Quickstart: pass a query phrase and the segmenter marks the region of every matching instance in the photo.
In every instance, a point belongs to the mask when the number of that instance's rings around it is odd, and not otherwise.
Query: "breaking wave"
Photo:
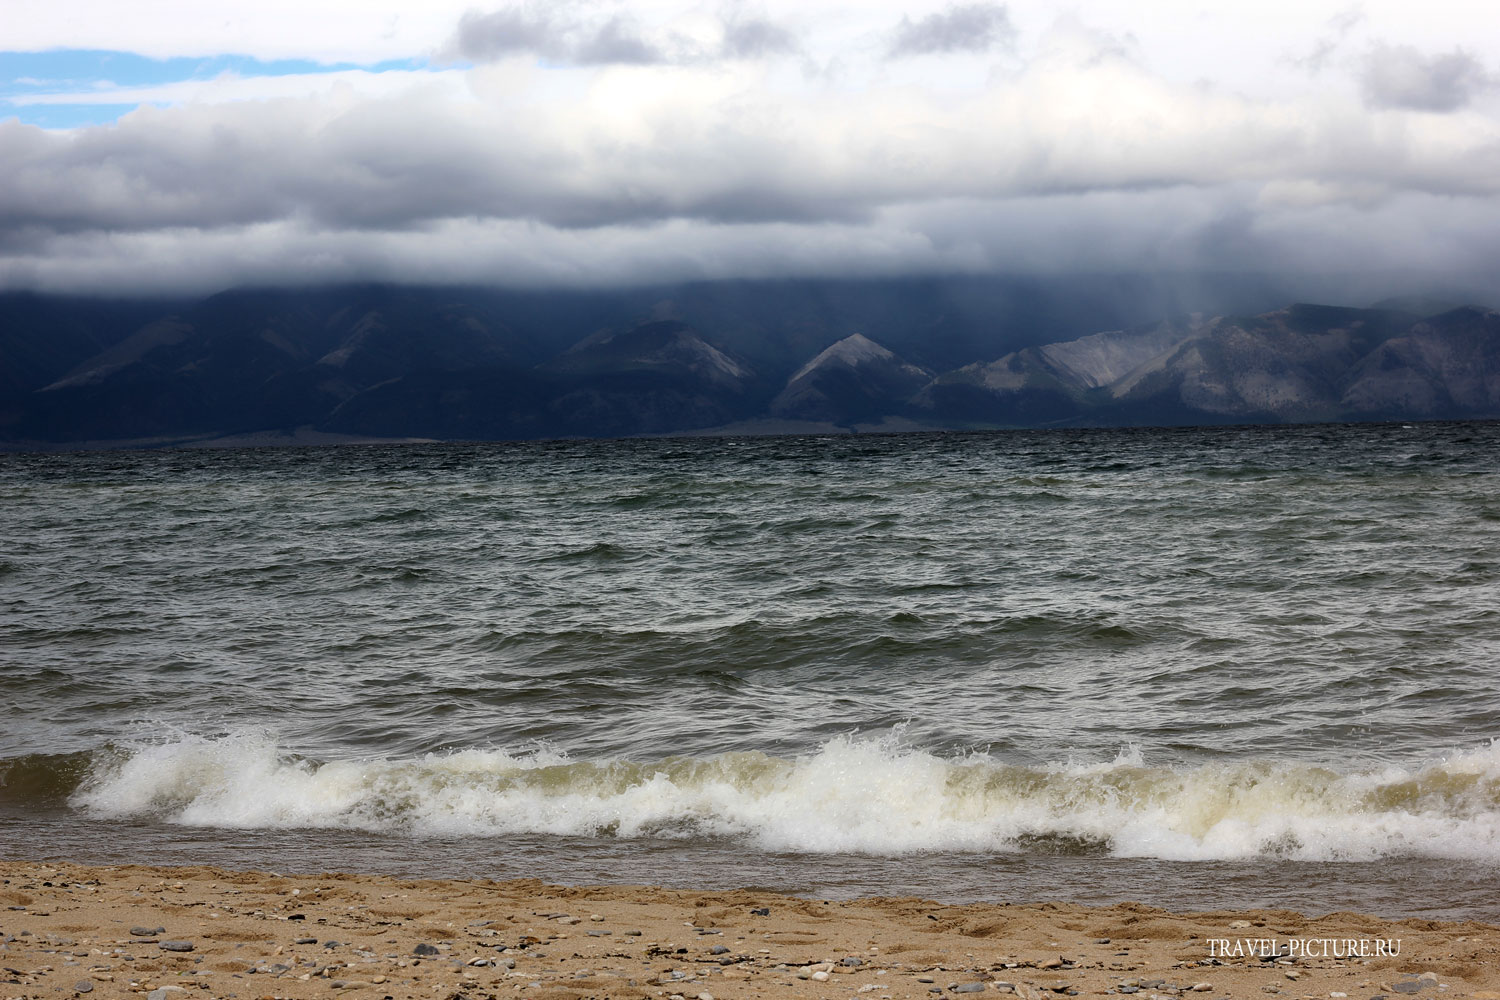
[[[1197,860],[1273,857],[1300,860],[1361,860],[1402,855],[1500,861],[1500,744],[1462,752],[1423,767],[1354,770],[1263,760],[1152,767],[1134,750],[1106,763],[1024,767],[978,753],[946,757],[902,745],[899,735],[885,739],[836,738],[807,755],[789,759],[751,751],[640,762],[620,759],[576,760],[548,747],[523,753],[478,749],[408,758],[313,760],[290,753],[270,734],[242,733],[218,737],[191,736],[95,754],[66,798],[70,806],[97,818],[147,820],[220,828],[335,828],[414,836],[494,836],[522,834],[628,838],[722,838],[764,851],[871,853],[1024,851],[1059,844],[1126,857]],[[18,792],[15,776],[0,766],[0,784]],[[52,787],[32,773],[25,785]],[[48,761],[29,757],[33,769]]]

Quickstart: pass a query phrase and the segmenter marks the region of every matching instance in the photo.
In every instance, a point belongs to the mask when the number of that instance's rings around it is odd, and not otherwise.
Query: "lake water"
[[[1500,424],[1482,423],[732,439],[688,439],[0,456],[0,847],[7,856],[431,875],[760,887],[817,895],[916,894],[945,900],[1134,899],[1178,909],[1259,905],[1500,919],[1500,521]]]

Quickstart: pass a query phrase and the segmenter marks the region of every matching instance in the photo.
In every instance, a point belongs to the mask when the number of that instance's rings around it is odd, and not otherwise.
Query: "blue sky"
[[[138,102],[117,95],[189,81],[211,81],[223,77],[248,78],[296,77],[351,71],[378,74],[393,71],[418,71],[426,67],[427,59],[389,59],[365,65],[346,62],[323,63],[310,59],[260,59],[246,55],[225,54],[202,57],[155,58],[131,52],[83,49],[56,49],[39,52],[0,52],[0,118],[15,116],[22,122],[52,130],[111,123],[136,107]]]

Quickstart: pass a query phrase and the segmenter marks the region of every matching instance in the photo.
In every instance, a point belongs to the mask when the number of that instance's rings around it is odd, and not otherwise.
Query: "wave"
[[[1338,861],[1415,856],[1500,862],[1500,745],[1465,751],[1422,767],[1348,770],[1270,759],[1152,767],[1134,750],[1105,763],[1025,767],[979,753],[946,757],[902,745],[899,735],[883,739],[837,738],[801,758],[742,752],[641,762],[620,759],[576,760],[550,747],[524,752],[477,749],[407,758],[313,760],[289,752],[269,733],[241,733],[217,737],[188,736],[95,754],[66,797],[70,806],[96,818],[151,820],[204,827],[272,829],[335,828],[420,837],[534,834],[626,838],[723,838],[760,851],[895,854],[930,851],[983,852],[1036,850],[1042,845],[1173,860],[1269,858]],[[29,758],[33,770],[52,762],[78,772],[76,758]],[[57,787],[27,770],[32,789]]]
[[[90,775],[96,756],[85,752],[62,754],[32,754],[0,761],[0,805],[10,804],[49,807],[58,807],[66,804],[70,796]]]

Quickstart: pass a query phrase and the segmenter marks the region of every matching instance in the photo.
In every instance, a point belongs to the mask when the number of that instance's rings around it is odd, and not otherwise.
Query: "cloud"
[[[1479,94],[1496,86],[1496,79],[1470,54],[1460,49],[1447,53],[1426,55],[1409,45],[1380,45],[1370,51],[1365,58],[1359,76],[1361,93],[1367,105],[1374,108],[1389,108],[1433,112],[1451,112],[1468,106]]]
[[[481,64],[520,54],[534,54],[560,65],[580,66],[694,64],[724,59],[761,59],[800,51],[798,41],[790,30],[763,16],[744,16],[733,8],[719,21],[720,37],[717,47],[691,35],[669,32],[659,37],[650,37],[636,20],[623,14],[591,18],[579,4],[540,4],[534,0],[484,13],[471,10],[462,15],[456,32],[445,48],[449,56]]]
[[[1313,74],[1321,73],[1351,36],[1367,19],[1361,7],[1357,5],[1336,14],[1325,23],[1323,34],[1318,37],[1306,55],[1288,59],[1292,65]]]
[[[484,13],[469,10],[461,18],[449,48],[461,58],[479,63],[522,53],[531,53],[562,63],[581,66],[617,64],[648,65],[670,61],[669,54],[645,38],[636,22],[623,14],[592,21],[568,13],[569,6],[531,2]]]
[[[723,57],[754,59],[775,55],[795,53],[799,48],[797,39],[791,31],[764,18],[734,18],[725,22],[720,52]]]
[[[486,61],[520,53],[534,53],[556,55],[571,47],[567,26],[559,22],[554,11],[541,7],[527,8],[519,6],[483,14],[472,10],[465,13],[459,22],[452,47],[460,57],[474,61]]]
[[[668,61],[667,55],[644,38],[633,21],[623,16],[614,16],[583,34],[574,51],[574,61],[580,65],[604,65],[613,64],[646,65]]]
[[[1500,194],[1499,125],[1419,117],[1401,131],[1385,130],[1354,108],[1279,105],[1170,86],[1124,60],[1081,63],[1062,51],[1056,61],[963,97],[877,90],[851,94],[836,88],[789,96],[753,89],[755,68],[619,66],[604,70],[496,69],[493,95],[481,70],[468,100],[453,100],[447,86],[416,86],[398,94],[339,94],[135,110],[113,126],[56,134],[12,121],[0,125],[0,226],[116,230],[255,224],[293,217],[349,229],[404,228],[456,217],[527,219],[551,226],[585,228],[685,218],[720,224],[846,222],[871,217],[886,206],[961,198],[998,199],[1098,191],[1317,181],[1325,199],[1367,200],[1374,191]]]
[[[1426,98],[1383,99],[1380,113],[1328,88],[1258,97],[1153,71],[1148,49],[1072,22],[1041,31],[1005,74],[986,73],[975,59],[885,62],[893,11],[879,10],[834,48],[816,17],[779,19],[731,6],[638,24],[609,7],[567,2],[467,14],[453,39],[474,65],[438,71],[322,74],[322,83],[217,79],[170,90],[171,107],[141,106],[108,126],[56,131],[0,120],[0,286],[132,288],[362,278],[576,284],[735,277],[1018,269],[1249,269],[1406,266],[1436,269],[1495,259],[1500,230],[1500,121],[1474,100],[1488,77],[1469,56],[1458,73],[1413,52]],[[1005,6],[953,6],[901,24],[906,54],[1009,42],[1012,26]],[[849,72],[828,80],[802,75],[783,52],[819,58],[831,51],[851,59]],[[170,95],[159,87],[132,95],[145,102]]]
[[[982,3],[956,4],[915,22],[904,16],[895,32],[887,53],[891,58],[961,52],[984,52],[996,46],[1013,44],[1016,33],[1004,4]]]
[[[1001,199],[1250,183],[1315,193],[1318,200],[1366,203],[1403,191],[1500,196],[1500,124],[1419,115],[1400,130],[1386,129],[1352,106],[1280,105],[1167,85],[1126,61],[1080,62],[1062,50],[1055,64],[1035,64],[1019,77],[961,97],[876,89],[853,95],[836,87],[788,96],[753,88],[756,68],[636,66],[569,72],[513,67],[473,72],[468,99],[454,100],[450,81],[391,94],[330,93],[257,101],[140,108],[109,127],[54,134],[13,120],[0,124],[0,228],[65,232],[252,225],[296,218],[339,230],[401,230],[461,217],[525,220],[548,226],[585,229],[689,219],[717,225],[859,223],[891,206],[958,199]]]
[[[1252,186],[1211,189],[1174,189],[1143,193],[1105,192],[1003,201],[973,200],[890,208],[863,222],[819,224],[761,223],[727,227],[688,220],[577,230],[495,219],[451,219],[412,230],[355,232],[294,220],[210,229],[179,228],[122,234],[91,232],[49,235],[42,246],[13,240],[0,244],[0,287],[118,292],[211,291],[238,284],[291,285],[363,280],[421,283],[590,288],[684,281],[829,275],[871,277],[966,273],[1250,273],[1300,275],[1310,286],[1372,300],[1388,294],[1393,275],[1498,286],[1483,264],[1500,258],[1500,213],[1489,199],[1404,196],[1367,211],[1343,204],[1265,209]]]

